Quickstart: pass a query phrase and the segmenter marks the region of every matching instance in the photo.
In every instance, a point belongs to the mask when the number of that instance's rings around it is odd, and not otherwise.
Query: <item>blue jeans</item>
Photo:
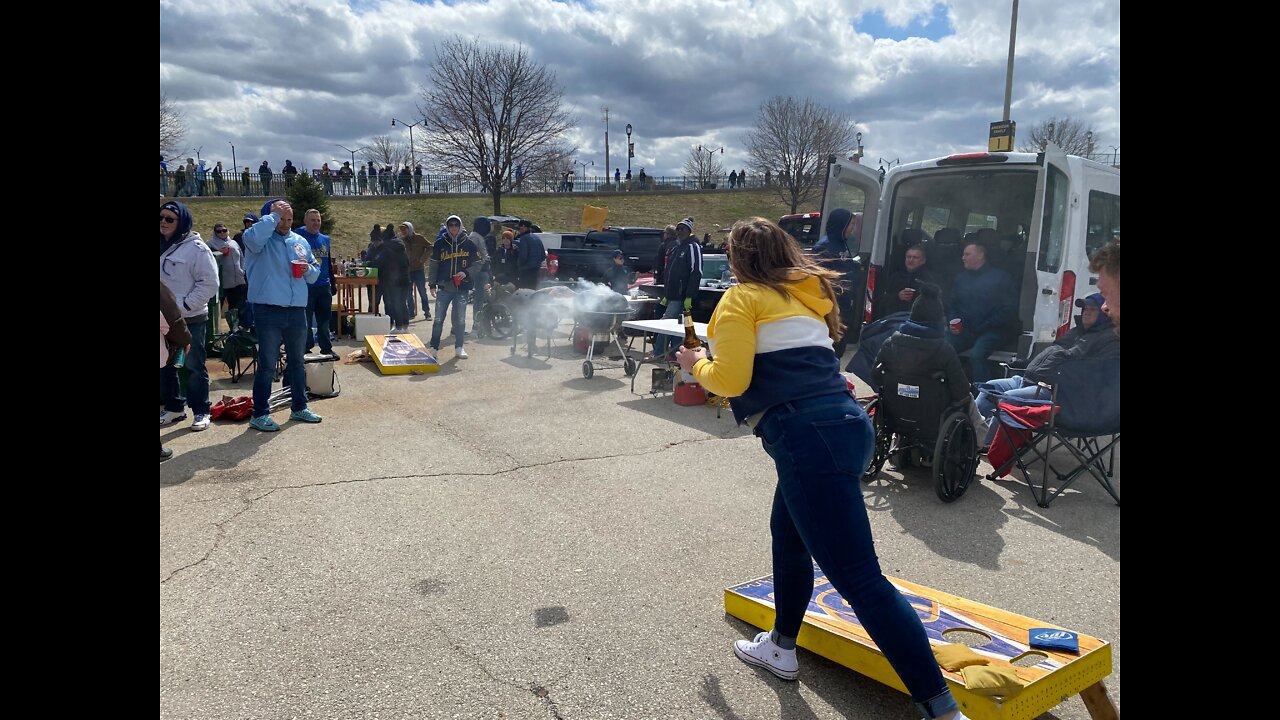
[[[487,300],[487,292],[485,288],[492,278],[491,273],[484,271],[478,271],[473,279],[473,310],[472,314],[473,318],[472,327],[479,337],[481,329],[476,321]]]
[[[466,303],[467,292],[454,288],[447,288],[440,286],[437,293],[435,315],[430,343],[430,347],[434,350],[439,350],[441,337],[446,314],[452,306],[452,326],[455,348],[462,348],[464,344]]]
[[[677,338],[655,333],[654,342],[654,356],[661,357],[667,353],[668,347],[680,344],[682,340]],[[683,310],[683,302],[680,300],[674,300],[668,299],[662,319],[682,318]]]
[[[417,303],[421,302],[426,319],[431,319],[430,301],[426,286],[426,275],[425,270],[419,270],[409,272],[410,282],[408,297],[409,315],[411,320],[417,313]],[[417,292],[416,299],[414,293],[415,287]]]
[[[306,384],[303,359],[308,328],[304,306],[290,307],[254,303],[254,312],[259,345],[257,364],[253,388],[254,418],[269,415],[269,402],[281,344],[285,346],[287,366],[284,376],[291,389],[293,412],[307,408]]]
[[[979,412],[986,418],[992,418],[999,402],[1004,401],[1016,401],[1026,399],[1038,399],[1039,393],[1044,392],[1042,399],[1049,399],[1048,391],[1041,388],[1019,375],[1006,378],[990,380],[981,384],[976,402]],[[995,438],[998,423],[991,423],[983,444],[989,447]]]
[[[165,399],[165,410],[175,412],[181,412],[185,404],[189,406],[194,414],[206,414],[210,413],[209,391],[210,383],[206,363],[206,345],[207,321],[191,321],[188,326],[191,336],[191,348],[186,354],[185,366],[189,371],[186,397],[183,396],[178,369],[170,362],[160,369],[160,382],[162,395]]]
[[[952,334],[949,330],[945,332],[946,339],[958,353],[971,349],[969,360],[969,378],[971,382],[981,382],[986,380],[991,376],[990,365],[987,358],[1001,344],[1002,336],[1000,332],[989,332],[979,335],[967,330],[958,335]]]
[[[327,283],[322,285],[309,285],[308,290],[308,303],[306,307],[307,337],[307,348],[308,352],[318,343],[322,353],[332,353],[332,341],[330,337],[329,324],[332,313],[332,298],[330,285]],[[315,330],[314,336],[311,331],[314,326]]]
[[[771,518],[776,614],[774,629],[782,636],[797,637],[814,588],[813,560],[817,562],[840,595],[845,599],[927,717],[935,717],[958,708],[943,679],[916,611],[883,575],[877,559],[860,482],[874,445],[874,430],[864,411],[848,393],[836,393],[777,405],[763,416],[755,431],[775,464],[778,476]]]

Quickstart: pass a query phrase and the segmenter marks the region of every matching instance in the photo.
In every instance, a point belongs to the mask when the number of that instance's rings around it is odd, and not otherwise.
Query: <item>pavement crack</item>
[[[226,526],[253,507],[254,503],[275,492],[275,487],[252,498],[246,497],[247,493],[239,498],[244,505],[241,509],[223,521],[214,524],[217,532],[213,543],[200,559],[171,571],[167,576],[159,582],[162,586],[179,574],[187,570],[203,564],[220,546],[226,537]]]

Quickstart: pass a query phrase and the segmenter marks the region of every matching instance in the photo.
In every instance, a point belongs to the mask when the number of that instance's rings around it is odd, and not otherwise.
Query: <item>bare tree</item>
[[[184,115],[173,102],[167,99],[167,94],[161,91],[160,96],[160,155],[170,155],[179,151],[187,134],[188,130]]]
[[[370,145],[361,152],[366,161],[371,161],[379,168],[388,166],[396,168],[405,164],[409,156],[408,150],[406,146],[394,140],[388,135],[380,135],[370,138]]]
[[[1051,140],[1069,155],[1086,156],[1093,154],[1092,128],[1085,126],[1083,122],[1069,116],[1060,118],[1052,117],[1031,129],[1027,141],[1020,146],[1019,150],[1023,152],[1040,152],[1043,148],[1046,140]]]
[[[723,166],[718,156],[723,156],[723,148],[720,148],[718,153],[696,145],[690,149],[689,155],[684,164],[684,176],[694,178],[698,188],[709,189],[711,183],[723,175]]]
[[[494,214],[501,213],[501,195],[514,184],[514,169],[521,165],[526,177],[539,177],[560,166],[563,157],[575,151],[564,142],[564,134],[575,126],[563,103],[563,90],[552,71],[534,61],[525,48],[482,45],[477,41],[449,40],[437,45],[437,55],[421,93],[424,121],[419,148],[434,171],[462,174],[481,185],[485,192],[492,194]]]
[[[784,203],[789,203],[792,213],[797,212],[798,205],[812,200],[822,189],[828,156],[852,148],[854,144],[854,123],[846,116],[807,99],[801,101],[788,97],[775,96],[761,105],[755,127],[744,139],[754,168],[760,174],[770,170],[776,179],[772,186]]]

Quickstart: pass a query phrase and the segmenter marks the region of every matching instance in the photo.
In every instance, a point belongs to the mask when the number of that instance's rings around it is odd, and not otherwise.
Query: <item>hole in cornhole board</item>
[[[993,639],[987,634],[977,630],[965,628],[956,628],[943,631],[942,635],[947,642],[964,645],[968,647],[980,647],[989,644]]]
[[[1026,651],[1009,662],[1016,667],[1033,667],[1048,659],[1048,656],[1044,653],[1036,651]]]

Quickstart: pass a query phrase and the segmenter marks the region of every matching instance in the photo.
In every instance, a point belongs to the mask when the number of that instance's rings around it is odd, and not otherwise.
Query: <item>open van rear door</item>
[[[871,255],[876,226],[876,221],[881,202],[880,173],[863,165],[831,155],[828,159],[828,171],[822,206],[822,220],[824,226],[832,211],[839,208],[844,208],[860,216],[860,227],[855,227],[857,246],[850,248],[851,254],[859,255],[866,272],[862,273],[860,281],[861,286],[848,289],[863,297],[861,308],[854,302],[853,307],[859,318],[845,320],[853,339],[857,337],[862,323],[870,317],[872,297],[877,269],[871,262]]]
[[[1051,343],[1070,328],[1076,287],[1076,275],[1066,264],[1068,253],[1070,205],[1080,201],[1071,192],[1070,172],[1066,152],[1050,141],[1040,156],[1040,162],[1019,305],[1019,318],[1024,329],[1024,339],[1019,344],[1019,356],[1028,357],[1032,352],[1032,343],[1038,346]]]

